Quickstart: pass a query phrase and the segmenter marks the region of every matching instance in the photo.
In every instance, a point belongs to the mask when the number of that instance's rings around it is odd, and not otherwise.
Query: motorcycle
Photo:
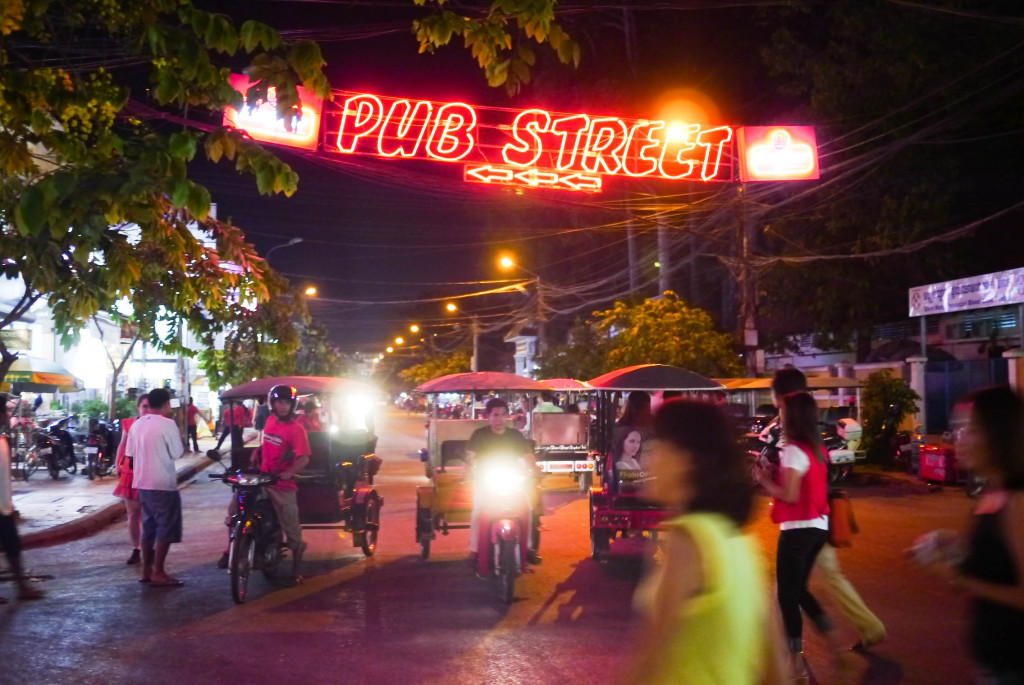
[[[517,577],[522,574],[529,554],[530,533],[533,526],[529,499],[532,480],[516,459],[494,459],[482,464],[476,478],[475,495],[483,504],[480,514],[478,529],[478,539],[477,572],[484,577],[496,577],[498,581],[499,595],[506,604],[514,600],[514,587]]]
[[[268,581],[272,580],[278,567],[283,559],[285,550],[284,537],[271,502],[264,489],[278,481],[276,476],[260,473],[245,473],[241,471],[226,471],[221,474],[209,474],[209,478],[219,480],[231,485],[236,505],[230,522],[229,567],[232,596],[236,603],[241,604],[246,601],[250,574],[254,570],[261,570]]]
[[[76,474],[77,466],[72,439],[64,427],[67,418],[52,422],[44,428],[37,428],[32,431],[30,441],[32,445],[28,458],[33,461],[38,460],[44,462],[53,480],[59,479],[61,471],[65,470],[70,474]]]
[[[114,465],[114,454],[113,443],[109,429],[106,423],[92,419],[90,423],[90,429],[85,441],[84,449],[86,461],[85,472],[90,480],[107,475],[112,469]]]
[[[846,418],[839,421],[836,434],[823,433],[823,445],[829,457],[828,474],[828,482],[830,486],[848,479],[852,473],[855,460],[855,451],[859,446],[862,430],[858,422],[852,419]],[[750,451],[754,462],[751,467],[752,472],[755,468],[765,468],[772,472],[779,467],[779,444],[781,437],[781,428],[777,417],[763,429],[760,435],[762,446],[759,452]]]

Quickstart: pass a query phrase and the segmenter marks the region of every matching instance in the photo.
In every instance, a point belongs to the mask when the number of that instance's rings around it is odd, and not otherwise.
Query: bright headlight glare
[[[521,491],[523,482],[525,478],[521,471],[513,467],[505,465],[495,465],[485,470],[482,475],[482,481],[488,491],[496,495],[505,496]]]

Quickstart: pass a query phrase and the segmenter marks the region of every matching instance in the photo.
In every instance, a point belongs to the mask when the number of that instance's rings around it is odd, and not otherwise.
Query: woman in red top
[[[834,646],[834,625],[807,587],[808,579],[816,558],[828,537],[827,456],[821,441],[817,405],[808,392],[797,392],[782,396],[780,406],[781,422],[785,444],[780,457],[779,469],[774,479],[761,469],[755,470],[755,478],[772,498],[772,521],[780,524],[776,566],[778,599],[786,632],[791,661],[791,673],[794,678],[805,678],[807,671],[802,652],[802,608],[820,632],[830,639]]]
[[[121,420],[121,437],[118,448],[116,463],[116,469],[119,479],[113,494],[125,500],[130,538],[133,546],[133,550],[126,564],[137,564],[141,560],[140,551],[142,512],[138,491],[132,487],[134,476],[131,459],[125,456],[125,449],[127,442],[127,437],[135,418],[126,418]],[[149,413],[148,394],[141,394],[137,400],[137,410],[140,417]]]

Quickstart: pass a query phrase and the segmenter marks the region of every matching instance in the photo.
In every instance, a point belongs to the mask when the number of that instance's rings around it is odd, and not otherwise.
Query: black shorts
[[[142,532],[142,543],[144,547],[150,547],[155,543],[180,543],[182,538],[182,513],[180,493],[176,491],[150,490],[139,489],[139,498],[143,513]]]

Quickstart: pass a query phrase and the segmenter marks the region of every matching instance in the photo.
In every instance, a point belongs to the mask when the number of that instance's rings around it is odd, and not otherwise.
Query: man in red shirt
[[[292,574],[294,582],[301,583],[300,564],[306,545],[302,540],[297,501],[298,486],[293,479],[294,475],[308,464],[311,452],[306,431],[296,419],[295,413],[297,394],[295,389],[286,385],[277,385],[268,393],[268,401],[271,411],[264,429],[263,443],[253,454],[252,464],[262,472],[276,475],[279,481],[266,489],[286,539],[286,545],[292,550],[293,558]]]
[[[187,409],[187,417],[188,437],[191,441],[193,446],[193,452],[199,452],[197,437],[197,416],[200,415],[200,410],[194,404],[193,398],[189,396],[189,403]]]

